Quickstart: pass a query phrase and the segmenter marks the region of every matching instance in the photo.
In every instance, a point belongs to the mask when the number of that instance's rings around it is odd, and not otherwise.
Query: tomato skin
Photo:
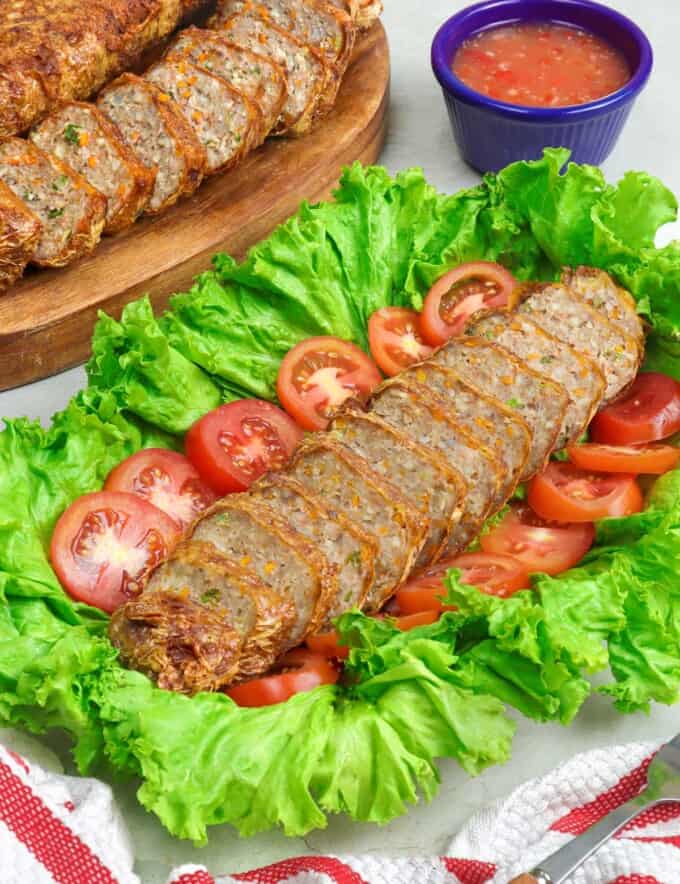
[[[401,615],[390,619],[399,631],[409,631],[415,628],[433,623],[437,621],[439,617],[439,612],[432,610],[427,610],[408,614]]]
[[[58,519],[51,539],[50,560],[61,584],[73,598],[111,613],[121,604],[140,591],[145,573],[168,557],[181,538],[179,526],[168,515],[134,494],[104,491],[84,495],[76,499]]]
[[[637,446],[611,446],[599,443],[585,443],[585,444],[569,446],[567,450],[570,462],[581,469],[601,472],[655,475],[660,475],[674,468],[680,460],[680,449],[667,445],[654,443]]]
[[[370,318],[368,325],[369,346],[373,357],[379,368],[388,376],[393,376],[415,363],[422,361],[432,354],[433,348],[425,344],[420,325],[420,314],[413,310],[396,307],[387,307],[375,311]]]
[[[532,479],[528,487],[527,500],[532,509],[544,519],[568,522],[590,522],[607,517],[626,516],[640,511],[643,507],[643,495],[634,475],[624,474],[600,474],[583,471],[567,463],[551,462],[544,471]]]
[[[623,395],[596,414],[590,426],[590,438],[595,442],[616,445],[625,445],[651,442],[669,437],[680,430],[680,383],[667,375],[654,372],[644,372],[639,374],[633,384]]]
[[[323,656],[302,648],[298,648],[288,652],[276,666],[283,671],[260,677],[226,689],[225,693],[241,707],[261,707],[284,702],[297,693],[309,691],[322,685],[335,684],[339,677],[339,671]]]
[[[482,552],[472,552],[443,559],[416,575],[397,591],[396,596],[400,610],[408,614],[427,610],[442,611],[455,609],[442,603],[442,598],[447,592],[442,582],[448,570],[454,568],[461,570],[461,582],[475,586],[482,592],[506,598],[518,591],[530,587],[529,573],[523,563],[505,554]]]
[[[307,339],[291,349],[282,361],[277,378],[277,394],[281,403],[290,416],[304,429],[312,431],[325,429],[334,410],[350,397],[363,403],[382,380],[382,376],[371,358],[353,343],[331,336],[320,336]]]
[[[202,480],[197,470],[185,456],[177,452],[156,448],[144,449],[129,457],[111,471],[104,485],[104,490],[132,493],[147,501],[166,513],[177,522],[180,528],[185,529],[196,519],[199,514],[215,502],[217,496]]]
[[[462,334],[470,317],[482,310],[502,309],[514,304],[513,293],[518,283],[512,274],[498,263],[480,261],[463,264],[450,271],[436,281],[425,298],[421,320],[421,331],[426,342],[433,346],[440,346],[450,338]]]
[[[485,552],[509,555],[522,563],[529,574],[541,572],[554,576],[578,564],[594,542],[595,530],[592,523],[562,524],[541,519],[526,504],[514,505],[503,520],[490,531],[480,536],[480,546]]]
[[[187,456],[204,481],[219,495],[246,490],[254,481],[266,472],[283,467],[304,434],[286,413],[269,402],[255,399],[243,399],[223,405],[203,416],[188,431],[185,438]]]
[[[348,658],[350,650],[348,646],[340,644],[337,630],[333,629],[327,631],[306,637],[305,644],[309,650],[315,653],[320,654],[327,658],[343,660]]]

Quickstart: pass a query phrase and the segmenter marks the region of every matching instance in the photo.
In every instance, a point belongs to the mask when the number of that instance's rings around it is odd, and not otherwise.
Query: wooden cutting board
[[[64,269],[32,271],[0,298],[0,390],[6,390],[51,375],[85,361],[89,357],[91,333],[100,309],[118,318],[124,305],[148,292],[156,311],[165,308],[170,294],[188,289],[194,276],[209,267],[212,254],[223,250],[238,258],[296,210],[302,199],[315,202],[328,197],[337,183],[342,167],[356,160],[369,164],[377,160],[385,138],[389,83],[389,50],[384,30],[379,22],[358,41],[333,112],[302,139],[271,139],[236,168],[203,184],[196,194],[159,217],[142,219],[121,235],[103,239],[93,254]]]

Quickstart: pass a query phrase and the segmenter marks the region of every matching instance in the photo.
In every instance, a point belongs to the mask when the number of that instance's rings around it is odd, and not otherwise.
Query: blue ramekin
[[[455,140],[465,160],[480,172],[496,171],[513,161],[539,158],[544,147],[566,147],[572,149],[572,161],[597,165],[607,157],[613,148],[636,99],[648,80],[653,64],[652,48],[644,33],[628,18],[612,9],[590,0],[487,0],[464,9],[447,20],[441,27],[433,40],[431,56],[433,71],[442,88]],[[631,79],[619,90],[598,100],[580,105],[555,108],[539,108],[519,106],[495,100],[469,88],[451,72],[451,62],[458,46],[474,34],[499,25],[526,21],[546,21],[575,26],[595,33],[625,54],[632,72]]]

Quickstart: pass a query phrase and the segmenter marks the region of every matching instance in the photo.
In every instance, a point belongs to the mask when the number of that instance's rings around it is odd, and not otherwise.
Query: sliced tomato
[[[125,460],[110,473],[105,482],[104,490],[133,493],[151,503],[174,519],[182,529],[186,529],[195,519],[217,499],[217,495],[202,480],[197,470],[185,456],[177,452],[151,447],[138,452]]]
[[[337,630],[333,629],[307,637],[305,643],[309,650],[332,659],[346,659],[349,655],[349,647],[340,644]]]
[[[375,311],[370,318],[368,325],[369,344],[372,356],[383,373],[389,376],[394,376],[414,363],[420,362],[432,354],[433,349],[424,342],[420,326],[420,314],[413,310],[396,307],[387,307]]]
[[[434,610],[426,610],[410,614],[400,615],[390,619],[399,631],[409,631],[415,628],[436,622],[439,616],[439,612]]]
[[[443,559],[414,577],[397,591],[396,596],[400,610],[406,613],[413,613],[425,610],[441,611],[453,609],[443,604],[442,598],[447,593],[442,580],[450,568],[460,569],[462,582],[477,587],[481,592],[506,598],[520,590],[530,587],[529,573],[523,563],[509,555],[483,552],[475,552]]]
[[[463,264],[444,275],[432,286],[425,299],[421,320],[422,335],[426,342],[437,347],[452,337],[462,334],[469,319],[479,311],[505,308],[513,304],[513,292],[517,285],[517,281],[512,274],[499,264],[481,261]]]
[[[553,461],[529,483],[527,500],[532,509],[545,519],[567,522],[588,522],[612,516],[625,516],[640,511],[643,506],[643,495],[634,475],[624,474],[603,474],[581,470],[568,463]]]
[[[660,475],[674,468],[680,460],[680,449],[672,446],[660,443],[653,443],[634,446],[616,446],[597,443],[585,443],[585,444],[569,446],[567,450],[570,461],[579,468],[597,472]]]
[[[655,441],[669,437],[680,430],[680,383],[667,375],[654,372],[645,372],[638,375],[631,387],[619,398],[601,410],[594,418],[590,426],[590,436],[593,441],[612,445],[627,445]]]
[[[502,521],[490,531],[480,537],[480,545],[485,552],[496,554],[505,554],[522,563],[529,574],[539,572],[556,575],[576,565],[591,547],[596,534],[592,523],[564,524],[543,520],[524,504],[512,507]]]
[[[339,677],[339,671],[324,656],[302,648],[297,648],[287,653],[280,661],[272,674],[251,680],[227,689],[226,692],[239,706],[254,707],[268,706],[286,701],[295,694],[308,691],[323,685],[336,683]]]
[[[316,430],[325,429],[333,412],[346,400],[352,398],[364,403],[372,391],[382,380],[379,370],[371,358],[353,343],[330,336],[309,338],[297,345],[288,352],[282,361],[277,378],[277,396],[286,410],[305,430]]]
[[[244,490],[267,471],[279,469],[285,465],[303,435],[302,431],[284,411],[268,402],[255,399],[243,399],[221,406],[202,417],[188,431],[184,442],[187,456],[205,482],[220,495]]]
[[[167,558],[181,538],[181,532],[176,522],[156,507],[134,494],[104,491],[81,496],[67,508],[56,523],[51,542],[50,559],[61,584],[72,597],[110,613],[141,590],[145,573]]]

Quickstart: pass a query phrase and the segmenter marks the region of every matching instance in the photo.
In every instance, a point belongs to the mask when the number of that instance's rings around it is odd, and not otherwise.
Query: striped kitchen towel
[[[452,840],[447,856],[428,858],[306,856],[286,860],[260,869],[231,875],[199,866],[182,866],[171,875],[168,884],[367,884],[502,884],[533,865],[645,787],[647,766],[660,744],[631,744],[582,753],[541,778],[526,782],[505,799],[478,812]],[[128,834],[107,786],[95,780],[54,775],[0,746],[0,884],[143,884],[133,870],[133,855]],[[570,884],[680,884],[680,807],[668,804],[639,816],[575,873]]]

